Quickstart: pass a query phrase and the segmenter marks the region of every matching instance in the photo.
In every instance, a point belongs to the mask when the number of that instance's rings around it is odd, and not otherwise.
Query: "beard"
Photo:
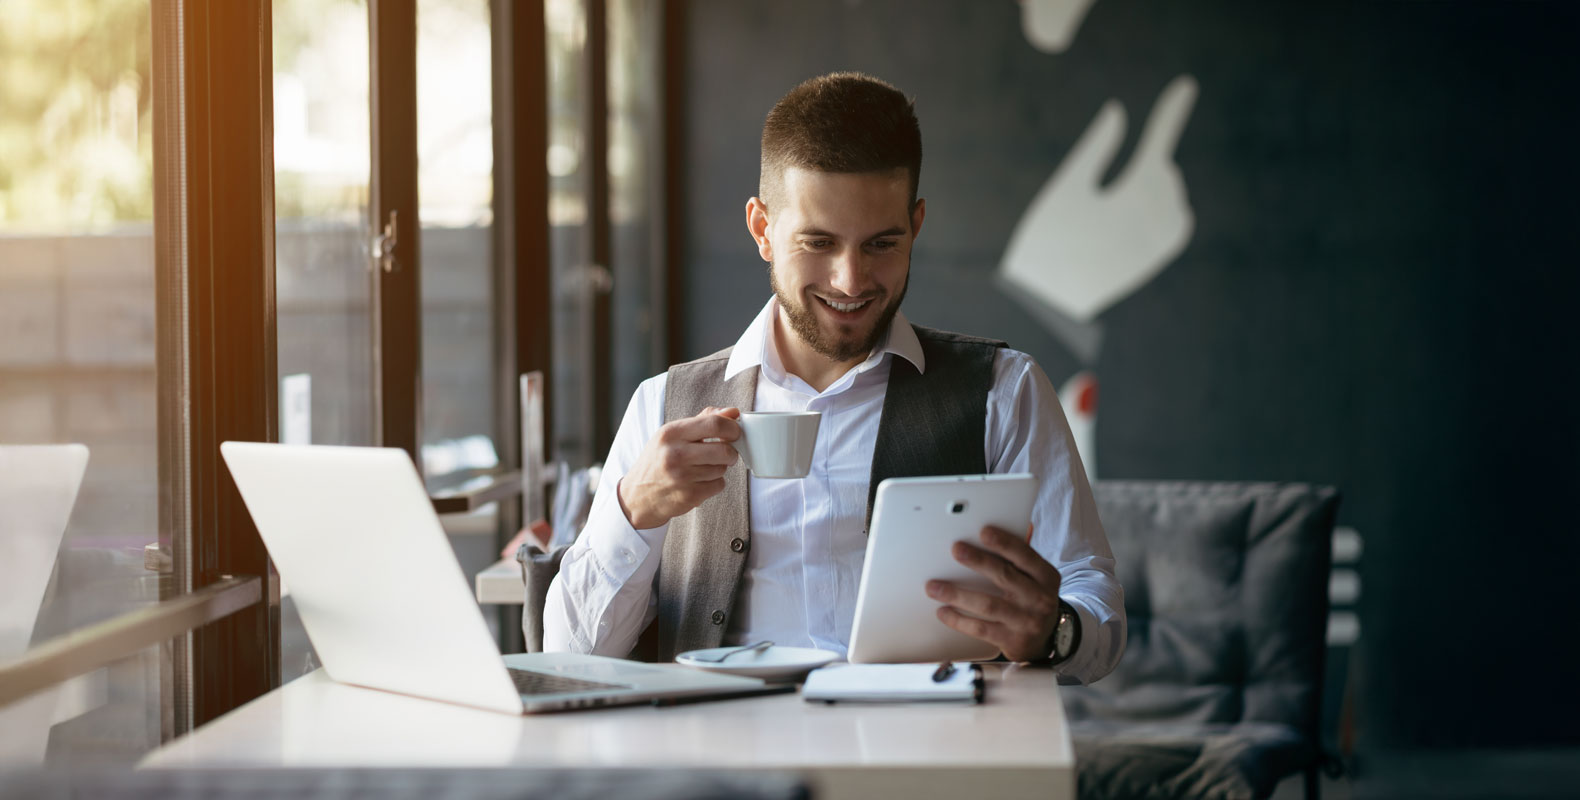
[[[813,309],[789,294],[780,283],[771,262],[769,268],[771,287],[794,333],[815,352],[837,363],[849,362],[866,357],[886,334],[908,290],[908,275],[898,294],[885,304],[876,316],[872,327],[863,333],[847,325],[837,325],[835,330],[824,329]],[[886,300],[887,293],[874,298],[871,302],[878,303]],[[810,298],[811,303],[822,302],[814,298]]]

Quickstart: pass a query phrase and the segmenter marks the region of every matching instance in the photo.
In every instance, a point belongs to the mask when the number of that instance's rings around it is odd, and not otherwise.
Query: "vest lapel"
[[[992,366],[1001,342],[958,336],[913,325],[923,348],[927,374],[922,375],[908,359],[893,357],[875,447],[870,477],[865,529],[870,530],[878,486],[885,478],[985,473],[986,399],[992,384]]]
[[[725,489],[688,513],[672,520],[664,542],[659,571],[656,657],[664,662],[683,651],[719,646],[727,628],[750,543],[749,473],[739,460],[725,471]],[[666,386],[665,417],[668,421],[696,415],[707,407],[735,407],[744,411],[754,409],[758,368],[747,369],[727,381],[723,380],[729,350],[719,356],[672,368]]]

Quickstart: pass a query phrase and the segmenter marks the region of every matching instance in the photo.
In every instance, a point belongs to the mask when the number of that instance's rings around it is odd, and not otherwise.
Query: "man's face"
[[[748,205],[748,223],[762,257],[769,262],[772,286],[784,315],[800,342],[818,354],[840,363],[863,359],[885,333],[906,292],[912,245],[926,210],[920,200],[913,212],[909,210],[909,176],[904,168],[882,173],[828,173],[791,167],[785,171],[781,207],[767,210],[755,197]]]

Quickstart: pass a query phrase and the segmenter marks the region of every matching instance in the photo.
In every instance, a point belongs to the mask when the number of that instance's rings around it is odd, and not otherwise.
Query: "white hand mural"
[[[1095,0],[1021,0],[1023,29],[1029,42],[1041,52],[1058,53],[1068,49],[1088,11]]]
[[[1103,338],[1103,327],[1097,316],[1150,281],[1176,258],[1191,238],[1195,219],[1173,154],[1195,103],[1199,87],[1191,75],[1179,75],[1159,95],[1130,162],[1107,188],[1100,184],[1125,137],[1125,109],[1115,100],[1108,101],[1028,206],[1012,234],[995,278],[1012,298],[1020,302],[1086,366],[1062,385],[1058,393],[1077,449],[1090,479],[1096,479],[1095,448],[1097,381],[1094,371]],[[1095,0],[1020,0],[1022,29],[1029,43],[1043,53],[1061,53],[1069,48]]]
[[[1195,221],[1174,153],[1197,96],[1199,87],[1191,75],[1181,75],[1170,82],[1157,100],[1131,160],[1108,187],[1098,185],[1124,139],[1126,115],[1118,101],[1109,100],[1027,208],[1015,229],[999,268],[1000,278],[1079,322],[1087,322],[1123,298],[1137,291],[1173,261],[1189,241]]]

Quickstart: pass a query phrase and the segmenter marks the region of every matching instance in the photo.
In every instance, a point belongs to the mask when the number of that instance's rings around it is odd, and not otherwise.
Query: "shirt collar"
[[[777,310],[777,298],[771,298],[737,341],[726,367],[725,380],[751,367],[776,367],[783,364],[773,346],[772,326]],[[887,333],[865,362],[855,368],[863,372],[879,363],[885,354],[892,353],[911,362],[920,374],[925,372],[925,356],[914,330],[902,311],[896,311]]]

